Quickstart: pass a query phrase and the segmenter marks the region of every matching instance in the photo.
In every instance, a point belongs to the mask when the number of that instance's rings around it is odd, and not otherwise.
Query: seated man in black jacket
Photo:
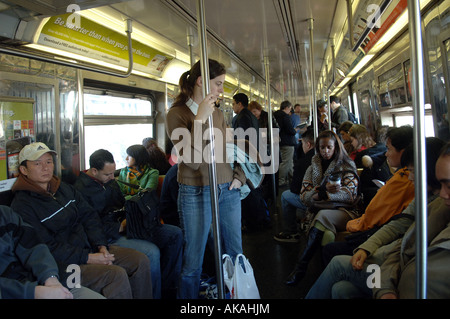
[[[111,245],[109,247],[97,212],[83,199],[82,195],[71,186],[62,182],[53,174],[54,168],[53,152],[45,144],[38,142],[25,146],[19,154],[19,176],[12,189],[14,196],[11,206],[24,220],[35,228],[39,239],[47,245],[61,269],[66,269],[68,265],[75,264],[79,266],[81,271],[81,285],[92,289],[108,298],[152,298],[152,291],[149,260],[145,255],[135,250]]]
[[[129,238],[123,233],[119,233],[120,224],[114,211],[123,210],[125,202],[125,198],[114,178],[114,174],[116,167],[113,155],[108,150],[100,149],[92,153],[89,160],[90,169],[81,173],[73,186],[82,194],[85,199],[98,213],[100,217],[109,242],[122,247],[132,248],[145,254],[150,259],[152,282],[153,280],[153,295],[154,299],[165,298],[175,298],[178,281],[181,272],[183,236],[180,228],[175,226],[166,224],[160,225],[152,232],[152,237],[146,240]]]
[[[57,265],[47,246],[39,241],[36,233],[33,227],[23,222],[22,218],[10,208],[6,206],[0,205],[0,240],[1,244],[0,253],[0,299],[103,299],[104,297],[85,287],[78,287],[74,284],[70,290],[61,283],[59,279],[67,277],[68,273],[60,273]]]

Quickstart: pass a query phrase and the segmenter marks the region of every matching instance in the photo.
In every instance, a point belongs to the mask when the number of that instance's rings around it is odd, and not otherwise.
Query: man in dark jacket
[[[233,119],[233,126],[235,139],[244,139],[249,140],[256,148],[258,144],[258,139],[259,125],[258,120],[252,112],[248,108],[248,98],[246,94],[242,93],[237,93],[239,94],[234,95],[232,105],[233,111],[237,114]],[[254,128],[254,130],[246,131],[250,128]],[[243,131],[237,131],[240,127]],[[245,137],[243,133],[247,133]]]
[[[283,231],[273,237],[274,239],[281,242],[298,242],[300,238],[298,231],[296,219],[297,215],[297,209],[305,213],[307,208],[300,198],[300,192],[302,185],[303,177],[307,169],[311,164],[312,158],[315,153],[314,132],[310,126],[303,134],[302,137],[301,142],[304,155],[296,161],[295,160],[293,177],[291,182],[290,189],[283,192],[281,198]]]
[[[335,96],[330,96],[330,105],[332,113],[332,127],[333,127],[337,130],[342,123],[349,120],[348,115],[348,113],[344,106],[341,105],[341,101],[339,97]]]
[[[61,283],[59,279],[61,275],[57,265],[47,246],[39,241],[36,233],[33,227],[24,222],[21,217],[10,208],[6,206],[0,206],[0,299],[70,299],[74,298],[87,299],[100,299],[104,297],[84,287],[70,287],[70,290]],[[66,278],[66,274],[61,276]]]
[[[176,289],[181,270],[183,234],[180,228],[172,225],[160,225],[154,230],[152,238],[147,240],[127,238],[123,233],[119,233],[120,223],[120,216],[116,213],[119,211],[123,212],[125,199],[114,177],[116,167],[113,155],[108,150],[100,149],[90,155],[89,163],[90,167],[86,172],[81,172],[74,185],[84,198],[99,214],[109,242],[122,247],[132,248],[145,254],[149,258],[153,285],[153,296],[156,300],[162,297],[167,298],[176,296]]]
[[[290,116],[292,105],[289,101],[283,101],[280,106],[280,109],[273,114],[280,128],[279,137],[280,135],[280,144],[281,162],[279,168],[279,186],[282,187],[287,185],[290,174],[291,177],[293,173],[293,162],[295,142],[295,136],[296,132],[292,125],[291,121]]]
[[[14,196],[11,206],[24,220],[35,228],[39,239],[47,245],[61,269],[66,269],[69,264],[79,265],[81,272],[81,284],[109,298],[152,298],[150,267],[148,258],[143,254],[137,251],[108,244],[106,237],[103,232],[101,222],[97,213],[72,186],[61,182],[58,177],[53,175],[54,167],[53,152],[45,144],[38,142],[25,146],[19,154],[19,176],[12,189]]]

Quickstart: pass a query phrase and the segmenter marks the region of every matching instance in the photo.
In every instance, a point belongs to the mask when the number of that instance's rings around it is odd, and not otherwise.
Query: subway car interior
[[[450,141],[449,113],[450,81],[450,0],[228,0],[224,1],[210,0],[0,0],[0,103],[2,116],[0,134],[0,200],[7,206],[12,197],[11,188],[18,175],[18,154],[25,145],[35,141],[43,142],[57,153],[55,172],[64,182],[73,183],[80,172],[89,168],[89,155],[103,147],[113,153],[117,169],[126,167],[126,148],[151,136],[169,157],[174,148],[166,130],[166,115],[179,92],[179,78],[197,61],[206,56],[225,64],[226,73],[220,105],[228,127],[233,126],[233,95],[245,93],[250,101],[256,101],[270,114],[278,110],[285,99],[301,106],[300,121],[307,126],[317,120],[316,106],[321,99],[328,104],[330,96],[339,96],[344,107],[355,116],[358,123],[365,126],[373,139],[382,127],[413,126],[420,138],[437,137],[445,141]],[[275,188],[264,199],[268,214],[267,221],[251,229],[243,227],[243,252],[251,263],[262,299],[303,299],[323,270],[320,254],[315,254],[304,280],[297,287],[288,287],[284,282],[294,266],[299,253],[307,243],[307,232],[302,232],[297,243],[281,243],[272,237],[281,231],[281,194],[290,187],[274,185],[273,174],[267,177]],[[204,271],[207,276],[216,276],[213,248],[205,254]],[[417,46],[410,36],[413,21],[419,24],[421,50],[415,55]],[[423,104],[415,101],[416,80],[423,84]],[[411,20],[409,2],[418,3],[418,21]],[[412,61],[422,61],[423,78],[417,79],[417,66]],[[418,108],[422,115],[418,120],[415,112]]]

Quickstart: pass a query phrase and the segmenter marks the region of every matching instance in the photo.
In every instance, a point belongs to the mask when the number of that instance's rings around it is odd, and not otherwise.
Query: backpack
[[[147,240],[151,238],[153,233],[156,228],[161,226],[158,205],[159,207],[159,199],[155,190],[144,190],[135,195],[130,199],[125,202],[126,218],[126,230],[127,238],[142,239]]]
[[[347,111],[348,115],[348,120],[355,124],[359,124],[357,120],[355,115],[349,111]]]

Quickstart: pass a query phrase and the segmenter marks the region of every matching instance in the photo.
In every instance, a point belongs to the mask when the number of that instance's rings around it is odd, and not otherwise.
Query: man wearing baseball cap
[[[65,273],[69,265],[77,265],[81,268],[80,284],[102,294],[107,298],[152,298],[152,287],[149,260],[145,255],[133,249],[125,248],[112,245],[108,246],[98,214],[83,198],[81,194],[70,185],[60,181],[58,177],[54,175],[54,156],[56,152],[48,148],[45,144],[38,142],[24,146],[19,155],[19,175],[12,189],[14,197],[11,206],[24,220],[35,228],[39,239],[47,245],[58,264],[61,276],[66,277],[72,273]]]

